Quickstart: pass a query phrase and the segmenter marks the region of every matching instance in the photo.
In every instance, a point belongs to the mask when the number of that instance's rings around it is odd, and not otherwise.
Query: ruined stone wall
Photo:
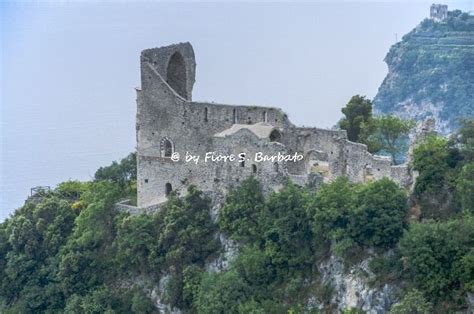
[[[401,167],[393,168],[391,160],[369,154],[365,145],[349,142],[345,131],[313,128],[302,128],[294,126],[283,111],[277,108],[249,106],[237,106],[191,101],[192,89],[194,83],[196,65],[192,46],[188,43],[161,48],[149,49],[142,52],[141,59],[141,90],[137,90],[137,155],[138,171],[137,176],[138,198],[138,207],[145,207],[163,202],[170,189],[183,193],[189,184],[197,185],[201,190],[210,190],[224,193],[245,178],[251,175],[258,177],[266,192],[281,186],[288,175],[297,183],[307,183],[315,178],[323,178],[326,183],[341,175],[347,175],[353,182],[365,182],[378,179],[384,176],[391,177],[401,184],[407,181],[407,169]],[[243,165],[237,162],[225,163],[212,162],[204,163],[202,159],[198,164],[183,161],[186,151],[203,159],[207,152],[215,152],[226,155],[245,153],[249,159]],[[301,153],[305,157],[299,162],[281,162],[276,165],[271,162],[253,163],[254,157],[258,151],[268,155]],[[269,131],[271,129],[278,130],[280,137],[276,141],[257,133],[261,130]],[[169,157],[171,152],[180,153],[180,161],[174,161]],[[235,125],[240,125],[241,129],[226,133]]]

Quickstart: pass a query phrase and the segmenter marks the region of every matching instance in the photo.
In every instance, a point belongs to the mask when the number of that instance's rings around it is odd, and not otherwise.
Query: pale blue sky
[[[373,98],[388,69],[382,60],[398,34],[399,39],[429,14],[430,1],[374,2],[334,1],[303,3],[197,2],[181,3],[88,1],[36,1],[4,2],[0,4],[1,35],[0,188],[0,221],[23,202],[32,186],[53,185],[68,179],[89,180],[98,167],[125,156],[135,148],[135,87],[139,86],[139,56],[140,50],[189,40],[194,47],[197,61],[197,72],[193,99],[236,104],[252,104],[278,106],[284,109],[295,124],[330,127],[340,118],[340,109],[351,96],[358,93]],[[473,1],[445,1],[451,9],[474,10]]]

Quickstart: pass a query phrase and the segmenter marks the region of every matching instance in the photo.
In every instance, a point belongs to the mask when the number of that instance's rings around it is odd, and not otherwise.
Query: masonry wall
[[[184,192],[189,184],[195,184],[202,190],[210,190],[224,193],[246,177],[253,175],[259,178],[266,191],[278,188],[289,175],[295,182],[307,183],[317,177],[321,177],[327,182],[341,175],[347,175],[353,182],[365,182],[386,176],[394,179],[402,185],[408,184],[410,174],[406,167],[393,167],[390,159],[374,156],[368,153],[365,145],[349,142],[345,131],[297,127],[290,122],[286,114],[278,108],[247,106],[237,106],[191,101],[192,89],[194,83],[196,65],[191,45],[187,43],[162,48],[148,49],[141,54],[141,69],[142,89],[137,91],[137,117],[138,207],[146,207],[162,202],[166,199],[166,187],[169,183],[174,191]],[[204,157],[205,153],[210,151],[226,154],[248,153],[248,158],[252,160],[255,153],[262,152],[270,156],[279,153],[301,153],[305,157],[302,161],[275,164],[268,162],[253,165],[251,161],[245,163],[244,167],[239,163],[187,163],[182,160],[186,152]],[[236,123],[251,125],[262,122],[272,126],[282,134],[279,142],[273,142],[268,138],[261,138],[247,129],[242,130],[225,137],[215,137],[216,134],[230,128]],[[181,160],[177,162],[162,156],[161,142],[164,138],[172,142],[173,150],[181,155]]]

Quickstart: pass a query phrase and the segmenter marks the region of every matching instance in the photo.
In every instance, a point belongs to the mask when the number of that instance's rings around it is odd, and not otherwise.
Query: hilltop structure
[[[193,48],[188,42],[164,47],[144,50],[141,55],[141,89],[137,89],[137,118],[136,129],[138,174],[137,172],[138,206],[142,208],[162,203],[171,191],[184,192],[188,184],[193,184],[203,191],[225,192],[250,175],[258,177],[266,191],[279,188],[289,176],[298,185],[332,180],[338,176],[345,175],[353,182],[364,182],[388,177],[405,187],[410,186],[412,179],[411,171],[407,165],[394,165],[391,158],[369,154],[365,145],[348,141],[345,130],[331,130],[294,126],[283,111],[277,108],[227,105],[192,101],[192,91],[195,80],[196,63]],[[211,152],[227,156],[245,153],[245,158],[232,161],[205,161],[205,156]],[[297,161],[256,161],[256,156],[278,156],[278,154],[292,156],[297,155],[302,157]],[[199,163],[185,160],[186,153],[201,157]]]
[[[430,18],[433,20],[437,22],[440,22],[446,19],[448,15],[448,7],[447,5],[439,4],[432,4],[430,8]]]
[[[430,9],[430,18],[425,19],[411,31],[403,36],[402,40],[396,43],[391,47],[384,60],[388,67],[388,72],[379,88],[378,92],[373,101],[375,112],[385,114],[394,114],[405,119],[412,119],[421,122],[428,118],[435,118],[437,131],[444,135],[450,134],[458,128],[461,119],[474,116],[474,104],[472,95],[474,95],[474,33],[474,15],[458,10],[448,11],[446,5],[433,4]]]

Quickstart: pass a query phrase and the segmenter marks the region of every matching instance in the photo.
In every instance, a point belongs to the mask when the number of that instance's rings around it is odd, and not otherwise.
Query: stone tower
[[[446,19],[447,17],[448,10],[448,6],[447,5],[439,4],[432,4],[430,8],[430,18],[436,22],[440,22]]]

